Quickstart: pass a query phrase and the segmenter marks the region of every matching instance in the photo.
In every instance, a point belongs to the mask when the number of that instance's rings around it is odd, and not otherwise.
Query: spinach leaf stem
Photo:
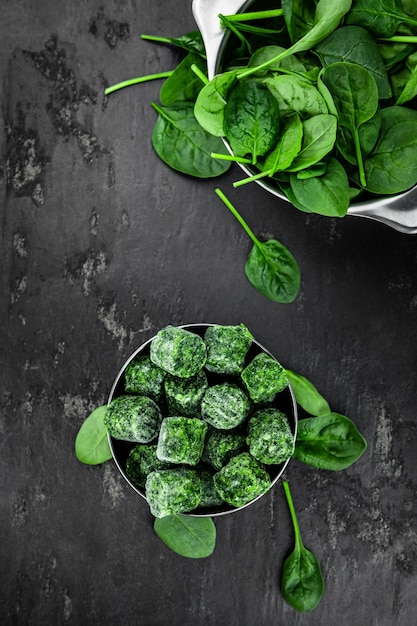
[[[233,205],[218,187],[214,191],[229,209],[241,225],[252,240],[256,246],[261,247],[260,242],[255,235],[243,218],[240,215],[236,209]]]
[[[301,535],[296,514],[288,481],[283,481],[283,486],[288,506],[290,513],[293,526],[294,530],[296,548],[300,550],[303,546]]]
[[[249,159],[245,157],[241,157],[227,154],[217,153],[212,152],[211,155],[212,158],[219,159],[236,162],[244,164],[250,164],[252,163],[251,159]]]
[[[190,67],[190,68],[199,79],[206,85],[210,82],[206,75],[203,73],[197,65],[193,63]]]
[[[169,77],[173,72],[173,70],[149,75],[148,75],[126,80],[118,83],[105,89],[104,94],[107,95],[123,88],[131,86],[137,84],[153,80]]]
[[[220,18],[224,18],[231,22],[238,22],[249,21],[259,19],[267,19],[282,16],[283,14],[283,9],[271,9],[273,10],[268,10],[252,12],[242,13],[231,15],[223,16],[219,15]]]

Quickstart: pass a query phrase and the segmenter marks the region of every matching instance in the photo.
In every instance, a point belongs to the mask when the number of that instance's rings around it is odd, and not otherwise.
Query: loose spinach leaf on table
[[[251,284],[260,293],[274,302],[287,303],[293,302],[298,293],[300,285],[300,272],[296,261],[288,249],[278,241],[271,239],[262,243],[254,234],[237,210],[218,187],[215,192],[237,219],[254,243],[253,247],[248,256],[245,266],[245,274]]]
[[[346,18],[346,24],[356,24],[362,26],[378,37],[392,37],[400,24],[405,23],[409,24],[413,26],[417,26],[417,20],[404,12],[398,0],[353,0],[352,7]]]
[[[288,556],[283,565],[281,576],[281,592],[286,602],[295,609],[301,612],[309,612],[316,608],[322,597],[325,585],[320,565],[316,557],[311,551],[304,547],[288,481],[282,481],[293,526],[295,538],[295,546],[293,552]]]
[[[209,556],[214,552],[216,541],[216,528],[213,521],[210,517],[198,517],[178,515],[177,514],[154,519],[154,530],[157,536],[173,551],[182,556],[190,558],[204,558]]]
[[[308,413],[313,416],[317,416],[330,413],[330,406],[323,396],[319,393],[316,387],[305,377],[291,370],[286,369],[287,374],[290,385],[295,397],[297,404],[301,407]]]
[[[93,465],[102,463],[112,458],[112,454],[108,442],[107,429],[104,423],[104,416],[108,407],[105,405],[97,408],[87,417],[81,426],[76,437],[75,444],[75,450],[77,458],[83,463]]]
[[[359,459],[366,450],[367,443],[352,420],[345,416],[333,412],[315,417],[310,417],[299,421],[298,426],[294,458],[308,465],[321,469],[337,471],[347,468]]]
[[[155,103],[151,104],[159,115],[152,133],[152,144],[159,157],[173,169],[192,176],[202,178],[216,177],[227,171],[231,165],[229,161],[212,158],[211,153],[227,154],[226,147],[221,139],[212,135],[203,129],[197,121],[194,115],[194,103],[183,102],[169,107],[163,107]]]

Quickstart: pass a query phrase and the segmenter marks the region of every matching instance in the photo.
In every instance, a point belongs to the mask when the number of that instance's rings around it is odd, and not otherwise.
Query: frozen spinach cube
[[[167,326],[159,331],[156,336],[152,341],[150,347],[150,357],[153,363],[169,373],[180,378],[187,378],[195,375],[204,366],[206,359],[206,348],[205,344],[200,336],[196,334],[179,327]]]
[[[203,461],[212,465],[217,470],[221,469],[230,459],[241,451],[245,443],[245,436],[241,433],[230,431],[223,431],[212,428],[209,431],[206,436],[202,459]]]
[[[157,437],[162,419],[162,415],[158,406],[152,399],[144,396],[132,396],[122,395],[112,400],[107,408],[104,418],[105,425],[110,435],[117,439],[141,443],[148,443]]]
[[[222,500],[217,492],[214,482],[214,472],[207,470],[201,470],[199,474],[201,482],[201,498],[200,507],[214,507],[219,506],[223,504]]]
[[[194,376],[187,378],[179,378],[168,374],[165,380],[164,386],[168,409],[168,411],[171,415],[192,416],[200,416],[200,407],[202,398],[208,386],[207,378],[204,372],[200,371]]]
[[[190,465],[195,465],[200,461],[203,450],[205,437],[208,428],[206,423],[202,420],[197,418],[191,418],[180,416],[166,417],[162,422],[159,434],[157,446],[157,456],[160,460],[172,463],[182,463]]]
[[[154,364],[147,355],[142,355],[131,360],[127,366],[124,373],[125,391],[129,393],[133,393],[149,397],[156,401],[160,400],[163,390],[163,384],[166,374],[166,372]]]
[[[252,415],[248,423],[248,431],[247,442],[250,452],[254,458],[266,464],[278,464],[283,462],[292,456],[294,449],[294,438],[286,415],[277,409],[271,407],[259,410]]]
[[[252,343],[253,337],[247,328],[243,324],[236,326],[212,326],[207,329],[204,336],[204,340],[207,348],[207,358],[205,366],[207,370],[218,374],[239,375],[243,369],[247,353]]]
[[[227,430],[236,427],[246,419],[250,411],[251,407],[250,401],[242,389],[233,383],[222,383],[208,388],[203,397],[201,405],[201,414],[202,418],[215,428]]]
[[[286,371],[281,364],[272,357],[265,353],[259,353],[246,367],[241,374],[241,378],[250,397],[255,403],[264,402],[271,402],[277,393],[281,392],[288,384],[288,379]]]
[[[241,507],[263,494],[270,488],[271,484],[270,476],[263,466],[246,451],[232,458],[219,472],[214,475],[214,480],[217,492],[225,502],[235,507]]]
[[[170,465],[159,460],[156,455],[156,444],[146,445],[148,444],[139,444],[130,450],[126,462],[126,475],[136,487],[144,488],[147,475],[153,471],[159,469],[166,469]]]
[[[174,468],[176,469],[156,470],[150,473],[147,478],[145,484],[146,496],[152,515],[159,518],[174,514],[189,512],[196,508],[201,503],[201,481],[196,471],[186,468]]]

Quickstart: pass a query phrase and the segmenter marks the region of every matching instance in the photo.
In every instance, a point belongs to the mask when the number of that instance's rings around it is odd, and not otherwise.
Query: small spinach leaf
[[[204,558],[209,556],[213,553],[216,542],[216,528],[213,521],[210,517],[200,517],[186,516],[174,514],[164,517],[155,519],[154,524],[154,530],[157,536],[173,551],[182,556],[189,558]]]
[[[205,58],[205,46],[200,31],[194,31],[181,35],[178,37],[165,37],[142,34],[141,39],[151,41],[158,43],[163,43],[172,45],[188,51],[198,53],[201,57]]]
[[[286,115],[296,112],[303,118],[311,117],[320,114],[328,114],[328,109],[324,99],[316,87],[301,77],[286,75],[277,75],[265,80],[265,84],[276,99],[278,103],[281,116]]]
[[[366,440],[361,434],[352,420],[345,416],[335,413],[299,420],[298,426],[294,458],[304,463],[320,469],[337,471],[347,468],[359,459],[365,451],[367,446]]]
[[[298,171],[313,165],[325,157],[333,148],[336,140],[337,120],[335,116],[327,114],[320,114],[307,119],[303,123],[303,137],[301,149],[287,170],[291,172]]]
[[[112,458],[112,454],[109,446],[106,426],[104,424],[104,416],[108,407],[105,405],[97,408],[88,416],[81,426],[76,437],[75,444],[75,452],[78,459],[83,463],[93,465],[102,463]]]
[[[298,405],[303,408],[306,412],[313,416],[318,416],[324,414],[328,414],[331,412],[329,404],[310,381],[303,376],[291,370],[287,370],[288,379]]]
[[[254,246],[248,256],[245,266],[245,274],[251,284],[260,293],[274,302],[289,303],[295,299],[298,293],[300,285],[300,272],[296,261],[290,251],[278,241],[271,239],[265,242],[259,241],[237,210],[218,187],[215,192],[237,219],[254,243]]]
[[[301,612],[308,612],[316,608],[322,597],[325,587],[320,565],[314,554],[309,550],[304,547],[295,510],[289,485],[287,481],[282,481],[293,526],[295,538],[295,546],[293,551],[284,562],[281,577],[281,592],[286,602],[295,609]]]
[[[303,133],[303,125],[297,113],[283,118],[283,121],[280,135],[276,146],[266,157],[262,169],[268,172],[268,175],[271,176],[277,172],[287,169],[292,163],[294,159],[301,150]]]
[[[168,165],[176,170],[189,175],[201,178],[216,177],[230,169],[231,162],[210,157],[212,153],[226,154],[227,151],[222,140],[218,137],[213,136],[202,128],[194,116],[194,103],[183,102],[169,107],[163,107],[152,102],[152,105],[159,115],[152,133],[152,144],[159,157]]]
[[[231,71],[216,75],[208,84],[203,86],[198,95],[195,103],[194,112],[196,118],[200,125],[208,132],[215,136],[224,136],[224,112],[227,102],[227,96],[229,91],[236,79],[236,71]]]
[[[160,92],[160,101],[163,106],[169,106],[181,101],[189,101],[194,102],[201,88],[201,81],[191,69],[191,65],[196,65],[202,72],[206,71],[206,63],[198,54],[191,52],[177,65],[177,67],[162,85]]]

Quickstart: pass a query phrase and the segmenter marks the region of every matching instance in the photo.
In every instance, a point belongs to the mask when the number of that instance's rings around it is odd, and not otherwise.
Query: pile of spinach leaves
[[[342,415],[332,412],[328,403],[313,384],[303,376],[287,368],[287,375],[299,409],[307,416],[298,422],[298,429],[293,457],[303,463],[319,469],[339,471],[348,467],[357,461],[367,449],[367,442],[352,420]],[[281,593],[286,602],[300,612],[308,612],[314,609],[319,603],[324,591],[325,585],[319,561],[311,551],[304,547],[288,482],[284,479],[283,486],[289,509],[295,537],[295,547],[284,562],[281,574]],[[184,557],[196,559],[209,557],[214,551],[216,546],[216,527],[211,517],[198,517],[175,514],[154,520],[154,532],[172,551]],[[75,440],[75,453],[80,462],[90,465],[99,465],[112,458],[104,418],[107,406],[103,405],[94,410],[82,423]]]
[[[304,0],[282,0],[280,8],[265,9],[266,3],[254,0],[248,13],[218,17],[228,36],[218,74],[208,82],[203,42],[197,31],[176,38],[147,36],[142,38],[181,48],[187,54],[174,70],[130,80],[108,88],[105,93],[152,78],[165,78],[160,91],[160,103],[151,103],[158,116],[152,135],[152,144],[157,154],[171,167],[183,173],[198,177],[216,177],[228,170],[232,160],[245,163],[252,175],[235,182],[235,187],[264,178],[300,210],[332,217],[344,217],[352,200],[399,193],[417,185],[417,11],[412,0],[320,0],[314,3]]]

